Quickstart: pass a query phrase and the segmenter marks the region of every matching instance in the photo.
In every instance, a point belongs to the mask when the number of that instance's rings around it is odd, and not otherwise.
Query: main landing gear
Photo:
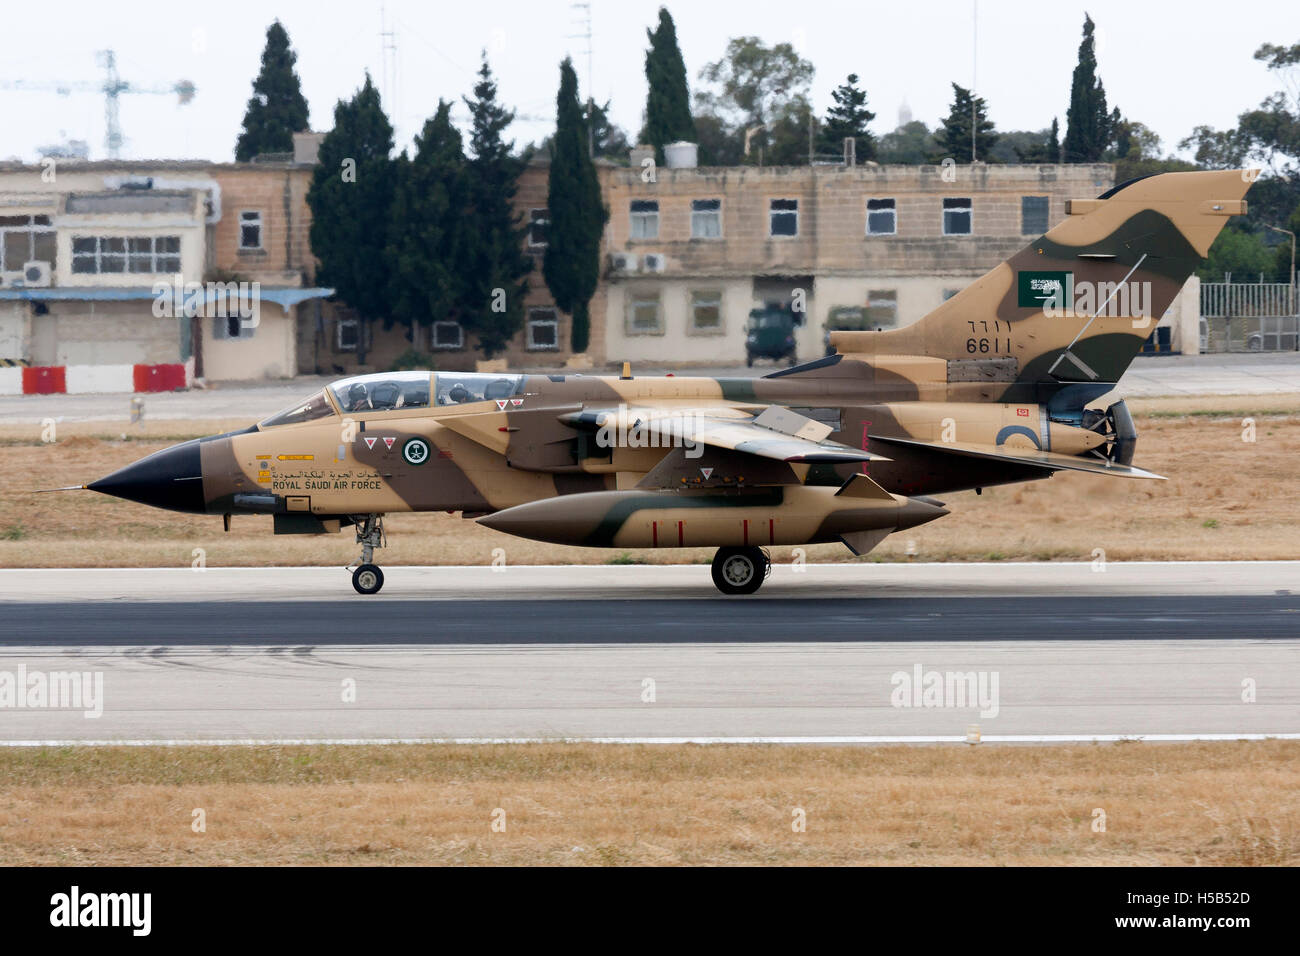
[[[718,549],[712,563],[712,577],[715,584],[722,593],[732,595],[746,595],[756,593],[771,570],[771,563],[766,551],[757,547],[723,547]]]
[[[356,541],[362,545],[361,564],[353,570],[352,581],[355,590],[362,595],[374,594],[380,591],[384,582],[384,576],[382,570],[372,562],[374,548],[387,546],[383,526],[383,515],[372,514],[357,522]]]

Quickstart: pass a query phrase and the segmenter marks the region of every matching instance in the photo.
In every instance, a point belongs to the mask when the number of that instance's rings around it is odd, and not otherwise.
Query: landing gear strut
[[[383,587],[384,577],[382,570],[372,562],[374,548],[387,546],[383,526],[383,515],[372,514],[357,523],[356,541],[362,545],[361,564],[353,571],[352,580],[354,588],[358,593],[366,595],[377,593]]]
[[[770,559],[763,549],[756,547],[723,547],[718,549],[712,563],[712,577],[715,584],[722,593],[732,595],[749,595],[758,590],[770,572]]]

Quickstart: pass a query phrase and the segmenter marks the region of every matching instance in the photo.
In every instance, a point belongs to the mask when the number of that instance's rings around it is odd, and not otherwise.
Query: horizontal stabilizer
[[[921,448],[938,453],[964,456],[1042,468],[1049,471],[1070,470],[1103,475],[1136,478],[1165,480],[1164,477],[1133,466],[1113,462],[1103,459],[1082,457],[1032,449],[1011,448],[974,443],[936,442],[912,438],[872,435],[870,440]]]

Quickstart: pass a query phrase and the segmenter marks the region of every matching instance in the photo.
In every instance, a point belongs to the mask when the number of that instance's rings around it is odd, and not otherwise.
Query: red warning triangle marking
[[[387,448],[391,449],[395,441],[395,437],[390,437],[384,436],[383,440]]]
[[[712,474],[714,470],[713,468],[701,468],[700,470],[703,476],[706,480],[710,479]]]
[[[372,437],[366,436],[364,440],[366,444],[369,449],[373,449],[375,443],[377,439],[376,437]]]
[[[504,410],[507,404],[507,400],[496,400],[496,403],[499,410]]]
[[[510,401],[511,405],[517,407],[523,404],[523,399],[511,399]]]

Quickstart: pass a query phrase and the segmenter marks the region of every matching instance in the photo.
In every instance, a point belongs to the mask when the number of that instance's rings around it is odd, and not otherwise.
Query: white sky
[[[122,95],[124,157],[230,160],[269,24],[277,16],[290,33],[314,129],[329,129],[336,100],[352,95],[367,69],[381,83],[381,4],[354,0],[225,0],[221,2],[64,0],[60,4],[6,3],[0,82],[100,81],[95,50],[113,47],[123,79],[147,88],[189,79],[199,87],[194,102],[178,108],[172,95]],[[1262,42],[1300,42],[1300,3],[1289,0],[1228,4],[1203,0],[1089,0],[1085,3],[1018,0],[979,0],[978,5],[978,93],[988,99],[991,117],[1000,129],[1039,129],[1058,116],[1064,133],[1069,88],[1085,7],[1099,24],[1099,69],[1111,104],[1160,133],[1167,152],[1197,124],[1225,127],[1281,85],[1251,54]],[[814,106],[823,114],[833,88],[851,71],[860,75],[879,134],[894,128],[902,102],[931,127],[948,109],[952,80],[969,87],[972,78],[973,0],[795,0],[676,0],[670,1],[693,92],[701,66],[720,57],[730,36],[753,34],[770,43],[790,41],[815,65]],[[384,5],[396,39],[396,91],[382,90],[402,148],[443,97],[457,99],[471,90],[480,50],[486,47],[505,103],[532,120],[517,120],[511,131],[519,144],[543,138],[552,128],[559,60],[573,53],[584,97],[588,84],[582,16],[567,0],[390,0]],[[598,100],[612,99],[612,117],[633,136],[639,128],[645,97],[645,29],[655,24],[659,0],[591,0],[594,90]],[[89,140],[92,159],[104,156],[104,97],[94,91],[63,96],[0,87],[0,157],[36,161],[40,147],[70,138]]]

